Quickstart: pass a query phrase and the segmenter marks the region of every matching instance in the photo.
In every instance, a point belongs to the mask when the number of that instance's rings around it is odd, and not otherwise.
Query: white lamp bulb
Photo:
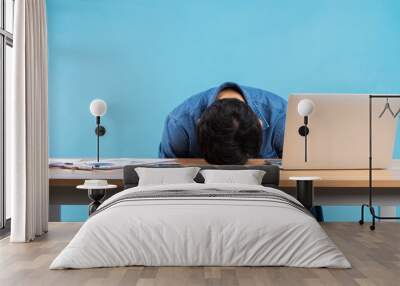
[[[304,117],[310,115],[313,111],[315,107],[315,106],[312,100],[308,99],[302,99],[298,104],[298,111],[299,115]]]
[[[90,104],[90,111],[93,116],[102,116],[106,114],[107,110],[107,105],[105,101],[100,99],[94,99]]]

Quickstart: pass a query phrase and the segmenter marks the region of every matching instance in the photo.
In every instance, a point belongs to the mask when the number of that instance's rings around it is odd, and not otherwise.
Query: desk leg
[[[104,198],[105,194],[105,190],[103,189],[89,189],[88,192],[88,196],[92,201],[89,205],[88,209],[89,211],[89,216],[99,207],[101,203],[100,201]]]
[[[324,219],[322,206],[313,206],[310,211],[317,220],[319,222],[324,222]]]

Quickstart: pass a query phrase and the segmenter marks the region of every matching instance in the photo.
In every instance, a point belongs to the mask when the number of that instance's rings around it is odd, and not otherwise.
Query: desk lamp
[[[302,99],[298,104],[298,111],[299,115],[304,117],[304,125],[300,127],[298,131],[300,135],[304,137],[305,139],[305,162],[307,162],[307,135],[308,135],[310,131],[307,125],[308,125],[308,117],[313,111],[315,107],[315,106],[312,100],[308,99]]]
[[[90,111],[92,115],[96,117],[96,125],[95,133],[97,136],[97,163],[93,164],[96,166],[100,166],[99,159],[99,137],[104,135],[106,132],[106,130],[104,126],[100,125],[100,118],[106,114],[107,110],[107,105],[105,101],[100,99],[94,99],[90,104]]]

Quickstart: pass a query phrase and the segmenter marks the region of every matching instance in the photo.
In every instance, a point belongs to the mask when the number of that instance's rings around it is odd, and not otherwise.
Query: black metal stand
[[[307,125],[308,125],[308,116],[305,116],[304,119],[304,125],[300,127],[298,131],[301,136],[305,137],[305,162],[307,162],[307,158],[308,158],[307,154],[308,152],[307,141],[307,137],[309,133],[309,129]]]
[[[103,136],[106,132],[106,128],[105,130],[104,126],[100,125],[100,116],[97,116],[96,118],[96,122],[97,128],[96,126],[95,132],[97,139],[97,154],[96,159],[97,157],[97,163],[99,163],[100,144],[99,140],[100,136]]]
[[[105,189],[88,189],[88,197],[93,201],[88,205],[89,216],[95,211],[96,211],[99,206],[100,206],[101,202],[105,195]]]
[[[314,203],[314,193],[313,180],[296,180],[297,194],[297,200],[303,204],[305,208],[307,208],[319,222],[323,222],[324,220],[322,208],[321,206],[314,206],[313,201]]]
[[[369,188],[368,186],[369,192],[369,200],[368,204],[363,204],[361,207],[361,218],[358,224],[364,224],[364,210],[366,207],[369,208],[372,218],[372,223],[370,226],[370,230],[375,230],[376,219],[383,220],[393,220],[400,219],[400,217],[385,217],[376,215],[375,210],[373,204],[373,184],[372,186],[373,174],[372,169],[373,169],[372,146],[372,100],[376,98],[383,99],[396,98],[400,98],[400,95],[369,95]]]
[[[313,199],[314,195],[313,188],[313,181],[311,180],[298,180],[296,181],[297,189],[297,198],[307,209],[311,209],[313,206]]]

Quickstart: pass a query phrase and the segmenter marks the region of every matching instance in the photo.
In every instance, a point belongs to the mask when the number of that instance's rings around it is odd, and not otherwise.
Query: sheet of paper
[[[101,159],[99,166],[96,166],[97,161],[90,159],[64,158],[49,158],[49,167],[54,167],[72,169],[90,170],[91,169],[101,169],[105,170],[120,169],[127,165],[149,165],[172,164],[178,164],[175,159],[151,158],[109,158]]]

